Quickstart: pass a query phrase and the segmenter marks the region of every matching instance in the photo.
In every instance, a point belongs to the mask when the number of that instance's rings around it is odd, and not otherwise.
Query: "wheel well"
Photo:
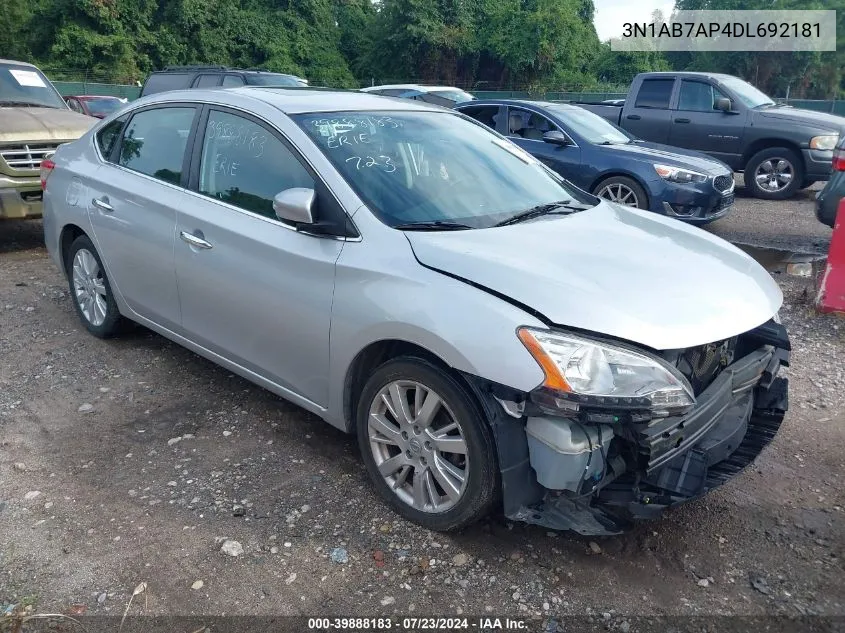
[[[777,139],[760,139],[751,144],[744,152],[742,160],[742,170],[744,171],[750,158],[760,151],[770,148],[783,147],[792,150],[796,155],[801,164],[802,169],[804,168],[803,157],[800,147],[796,144],[790,141]]]
[[[67,257],[71,244],[80,236],[85,235],[85,232],[79,227],[72,224],[67,224],[62,230],[60,241],[60,249],[62,265],[65,270],[67,266]]]
[[[372,343],[362,350],[354,359],[348,371],[344,386],[344,413],[347,432],[354,432],[357,402],[369,377],[376,368],[389,360],[402,356],[415,356],[425,359],[446,370],[451,370],[450,366],[436,355],[422,347],[410,342],[399,340],[384,340]]]

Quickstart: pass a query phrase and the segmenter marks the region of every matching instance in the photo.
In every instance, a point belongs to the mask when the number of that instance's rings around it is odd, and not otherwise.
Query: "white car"
[[[456,87],[413,84],[394,84],[368,87],[360,90],[368,93],[416,100],[451,108],[458,104],[476,99],[473,95]]]

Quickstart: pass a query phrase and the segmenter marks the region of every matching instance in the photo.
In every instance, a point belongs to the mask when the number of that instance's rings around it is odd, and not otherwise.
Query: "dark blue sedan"
[[[734,174],[727,165],[704,154],[639,140],[591,112],[574,105],[543,102],[508,100],[478,100],[459,105],[455,109],[498,131],[577,186],[596,195],[618,203],[645,209],[693,223],[704,224],[724,216],[734,202]]]

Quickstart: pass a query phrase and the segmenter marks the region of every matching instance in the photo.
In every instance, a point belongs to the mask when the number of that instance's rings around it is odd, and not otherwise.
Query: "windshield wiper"
[[[0,100],[0,106],[13,107],[34,107],[55,108],[59,107],[46,104],[35,102],[22,101],[6,100]]]
[[[437,231],[460,230],[474,229],[475,227],[460,223],[448,221],[437,220],[435,221],[423,221],[400,224],[392,227],[396,229],[410,231]]]
[[[498,227],[514,224],[545,215],[554,214],[566,215],[585,210],[590,207],[574,204],[572,199],[534,206],[494,225]]]

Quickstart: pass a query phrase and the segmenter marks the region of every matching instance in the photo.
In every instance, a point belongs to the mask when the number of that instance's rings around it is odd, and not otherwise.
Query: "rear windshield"
[[[192,73],[169,73],[158,73],[150,75],[145,84],[142,90],[142,96],[167,91],[187,88],[193,75]]]
[[[260,74],[251,74],[245,75],[246,80],[248,85],[270,86],[306,87],[308,83],[296,77],[290,75],[266,73]]]
[[[0,106],[43,107],[67,109],[67,105],[46,77],[38,69],[31,66],[12,64],[0,64]]]
[[[451,89],[447,90],[438,90],[432,91],[429,93],[456,103],[462,103],[468,101],[475,100],[474,96],[462,90],[456,89]]]

